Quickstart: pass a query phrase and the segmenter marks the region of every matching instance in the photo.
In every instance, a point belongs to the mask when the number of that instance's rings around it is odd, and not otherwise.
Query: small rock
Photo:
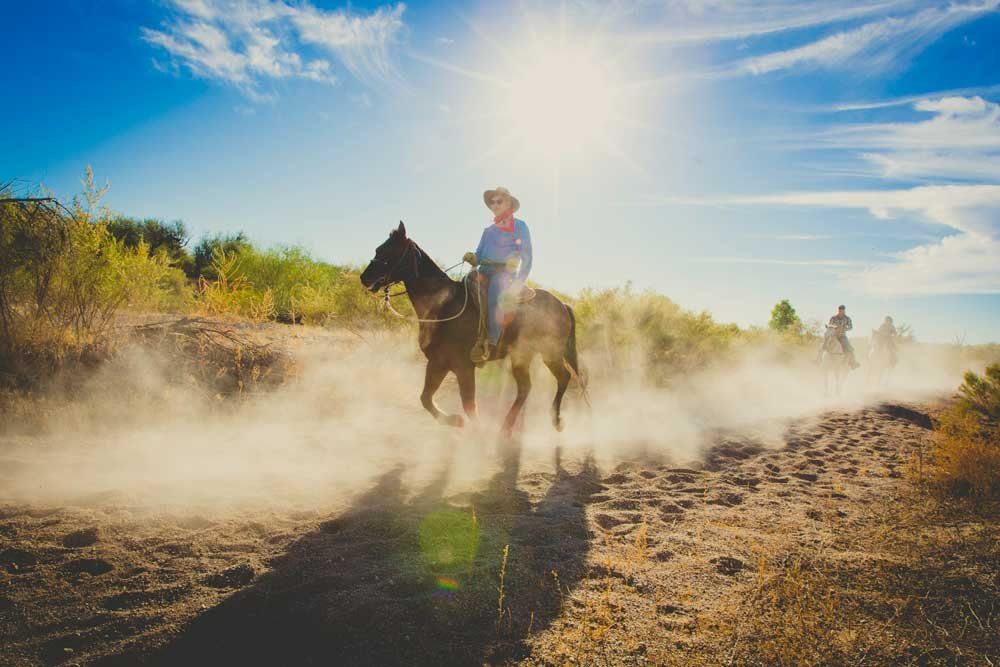
[[[734,506],[742,504],[745,498],[741,494],[735,493],[722,493],[717,496],[707,501],[710,504],[726,506]]]
[[[626,474],[619,472],[620,473],[615,473],[608,476],[602,480],[606,484],[621,484],[630,481],[630,477]]]
[[[204,583],[209,586],[217,588],[233,588],[246,585],[252,581],[256,574],[253,568],[247,564],[238,564],[222,571],[208,576],[204,579]]]
[[[68,548],[79,548],[89,546],[95,544],[99,539],[99,533],[97,527],[92,527],[71,532],[62,538],[62,544]]]
[[[72,573],[85,573],[94,576],[99,576],[108,572],[114,569],[113,565],[102,559],[87,558],[69,561],[62,566],[65,571]]]
[[[609,530],[616,526],[626,523],[625,519],[607,514],[597,514],[595,517],[595,521],[602,529]]]
[[[31,552],[16,548],[8,548],[0,552],[0,563],[10,574],[16,574],[24,571],[36,565],[38,561],[37,556]]]
[[[744,563],[738,559],[726,556],[722,556],[711,559],[710,562],[716,566],[716,570],[722,574],[729,576],[732,576],[738,573],[746,567]]]

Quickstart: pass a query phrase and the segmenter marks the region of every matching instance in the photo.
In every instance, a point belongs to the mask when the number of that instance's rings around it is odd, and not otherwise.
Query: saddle
[[[478,270],[471,270],[465,278],[466,287],[478,309],[479,317],[478,337],[480,341],[485,340],[487,333],[487,312],[484,305],[487,299],[486,292],[488,281]],[[514,298],[515,303],[519,305],[532,301],[536,295],[536,290],[526,286],[522,286]],[[500,345],[502,345],[506,326],[513,318],[516,313],[510,313],[507,322],[503,323],[501,331]]]

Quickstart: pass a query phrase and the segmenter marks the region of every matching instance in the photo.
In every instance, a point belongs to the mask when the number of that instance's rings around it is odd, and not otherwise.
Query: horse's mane
[[[423,270],[428,269],[438,277],[446,279],[454,285],[462,285],[461,281],[457,281],[451,278],[423,248],[415,241],[407,236],[398,229],[393,229],[390,233],[389,240],[397,242],[401,240],[409,243],[418,255],[418,260],[422,275],[426,275]]]

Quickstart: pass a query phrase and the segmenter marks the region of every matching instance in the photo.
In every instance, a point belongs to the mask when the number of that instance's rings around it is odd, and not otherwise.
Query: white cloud
[[[973,95],[989,95],[1000,91],[1000,85],[991,85],[945,90],[881,100],[850,103],[841,103],[825,107],[812,109],[818,111],[833,111],[837,112],[879,109],[911,105],[919,101],[938,99],[945,97]]]
[[[878,169],[881,175],[892,178],[907,179],[930,178],[978,181],[987,180],[1000,180],[1000,105],[977,97],[952,97],[918,100],[913,105],[916,110],[932,114],[931,118],[914,122],[850,125],[834,128],[819,136],[823,144],[840,148],[856,148],[861,151],[860,156]]]
[[[435,43],[439,45],[449,45],[454,43],[454,40],[450,38],[444,36],[436,38]]]
[[[824,68],[841,67],[860,62],[865,73],[886,70],[914,56],[947,32],[965,23],[997,10],[1000,0],[983,0],[979,2],[949,4],[939,7],[931,7],[907,16],[882,18],[849,30],[841,31],[805,45],[786,50],[749,58],[737,64],[737,70],[757,75],[795,68]]]
[[[197,77],[234,85],[256,101],[272,97],[259,91],[266,81],[298,78],[329,84],[337,83],[330,61],[318,54],[332,55],[361,82],[371,84],[393,77],[390,49],[404,27],[402,16],[406,6],[400,4],[379,8],[366,14],[352,13],[345,9],[335,10],[318,9],[307,2],[291,4],[282,0],[170,0],[175,12],[159,29],[143,27],[141,33],[144,40],[165,50],[177,65],[184,66]]]
[[[725,199],[720,203],[733,204],[802,206],[826,208],[866,209],[877,219],[890,220],[902,213],[914,214],[959,232],[938,242],[915,247],[894,256],[894,261],[870,266],[860,273],[842,273],[845,283],[867,293],[882,295],[909,295],[983,293],[1000,293],[1000,185],[937,185],[895,190],[808,192]]]
[[[897,262],[873,266],[857,274],[844,276],[845,282],[866,293],[884,296],[906,295],[961,294],[1000,294],[1000,240],[968,234],[960,234],[942,239],[939,243],[915,247],[899,254]],[[993,213],[1000,214],[1000,204]]]
[[[354,76],[363,81],[387,81],[395,76],[388,51],[404,27],[402,17],[406,6],[400,3],[392,7],[381,7],[365,17],[350,15],[343,12],[330,12],[317,9],[304,3],[300,9],[290,15],[291,21],[298,31],[303,42],[316,45],[338,56],[344,65]]]

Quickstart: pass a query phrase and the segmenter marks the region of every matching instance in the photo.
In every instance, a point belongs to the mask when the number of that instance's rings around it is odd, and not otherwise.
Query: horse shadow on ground
[[[515,442],[502,446],[500,469],[482,490],[462,496],[460,503],[443,497],[451,467],[445,464],[431,482],[412,495],[403,483],[403,466],[387,471],[342,514],[295,541],[285,553],[271,562],[271,569],[252,585],[194,619],[173,641],[154,655],[141,656],[145,664],[334,665],[475,665],[506,662],[528,655],[527,637],[548,627],[560,613],[563,596],[585,575],[589,538],[584,507],[600,488],[598,470],[589,458],[574,475],[563,468],[557,456],[556,473],[543,499],[535,505],[517,485],[520,468],[520,445]]]

